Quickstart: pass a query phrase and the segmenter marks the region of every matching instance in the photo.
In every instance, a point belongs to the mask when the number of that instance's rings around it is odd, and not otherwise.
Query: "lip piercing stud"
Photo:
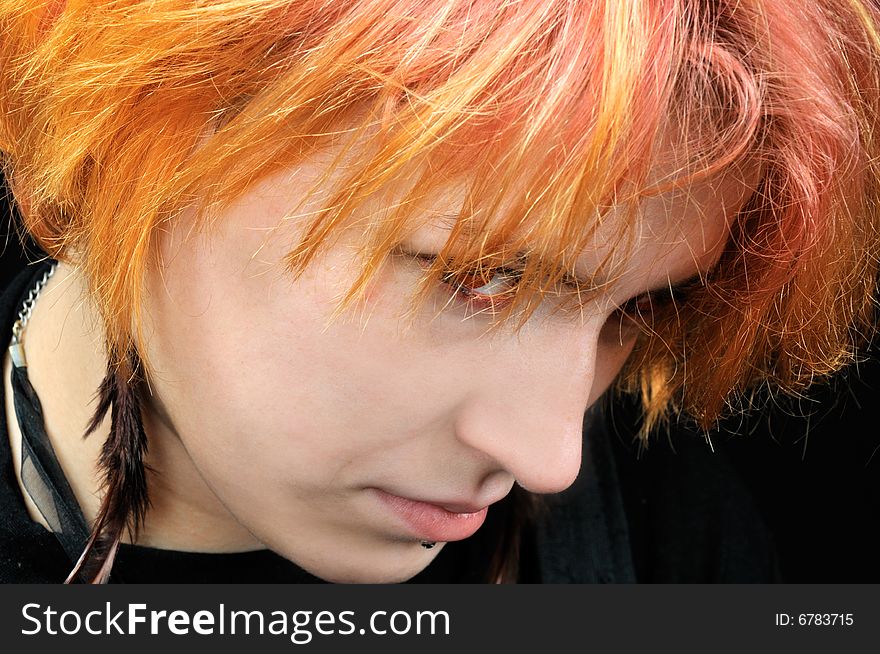
[[[436,542],[426,541],[421,541],[420,543],[423,548],[428,549],[432,549],[436,544]]]

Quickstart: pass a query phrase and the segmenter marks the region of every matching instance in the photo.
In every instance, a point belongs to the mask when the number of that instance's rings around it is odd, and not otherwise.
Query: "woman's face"
[[[708,269],[718,259],[727,235],[727,219],[746,196],[742,183],[718,182],[645,202],[638,240],[607,297],[587,303],[577,321],[540,308],[519,332],[509,328],[488,332],[489,319],[478,314],[465,320],[466,308],[442,283],[410,327],[406,319],[409,297],[423,273],[417,259],[393,255],[369,287],[365,301],[333,322],[329,318],[361,268],[355,253],[363,232],[350,228],[294,283],[284,259],[297,241],[303,221],[281,219],[301,201],[326,161],[316,157],[260,183],[226,211],[213,229],[197,233],[185,217],[160,236],[161,263],[148,276],[144,349],[154,371],[150,383],[153,394],[145,418],[157,450],[178,447],[186,459],[159,465],[166,481],[190,474],[188,502],[215,510],[217,524],[231,525],[325,580],[351,582],[389,582],[409,579],[428,565],[446,541],[468,537],[483,519],[480,510],[505,497],[515,483],[535,493],[557,493],[572,484],[580,468],[583,412],[607,389],[629,354],[635,334],[610,317],[615,306],[652,289],[661,289]],[[448,235],[441,225],[424,225],[402,244],[405,251],[436,255]],[[600,246],[584,252],[579,268],[586,276],[605,253]],[[458,209],[451,193],[425,209],[447,214]],[[445,506],[460,516],[397,500],[393,496]],[[301,206],[301,215],[317,209],[317,199]],[[441,541],[433,550],[420,547],[421,540]]]

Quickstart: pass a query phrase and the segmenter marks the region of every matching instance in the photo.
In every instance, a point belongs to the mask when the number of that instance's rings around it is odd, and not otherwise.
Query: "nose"
[[[459,441],[489,456],[494,463],[514,477],[520,486],[533,493],[558,493],[569,487],[577,478],[581,465],[583,419],[594,382],[598,334],[602,325],[592,325],[581,329],[515,339],[492,349],[492,360],[481,361],[467,398],[458,414],[455,427]]]
[[[583,414],[544,420],[527,419],[518,408],[499,406],[490,407],[489,402],[473,403],[473,410],[463,415],[458,424],[459,437],[461,441],[487,454],[502,468],[511,474],[520,486],[534,493],[558,493],[569,487],[577,478],[581,461]]]

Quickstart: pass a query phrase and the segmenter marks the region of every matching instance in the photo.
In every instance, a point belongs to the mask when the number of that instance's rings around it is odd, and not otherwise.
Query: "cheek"
[[[149,274],[146,312],[151,325],[143,346],[152,367],[151,385],[157,414],[182,442],[201,471],[215,483],[234,483],[260,471],[261,482],[313,478],[318,470],[326,470],[323,459],[332,458],[330,441],[317,436],[327,433],[327,415],[342,421],[341,415],[325,410],[331,388],[338,388],[341,371],[319,365],[330,349],[320,332],[324,311],[306,279],[293,294],[283,278],[251,274],[234,251],[221,247],[227,243],[218,239],[210,249],[189,242],[176,258],[168,259],[162,273],[154,271]]]
[[[370,461],[436,420],[458,398],[428,392],[430,387],[459,388],[451,372],[426,376],[424,370],[443,370],[444,357],[429,358],[416,340],[400,343],[398,315],[405,289],[390,275],[378,274],[370,286],[366,317],[359,310],[330,323],[337,300],[355,277],[343,254],[330,254],[293,284],[281,270],[285,249],[264,253],[274,268],[262,276],[251,273],[229,240],[216,239],[208,248],[189,243],[180,256],[168,259],[162,274],[150,273],[148,314],[154,323],[146,351],[156,370],[153,388],[167,419],[210,484],[220,491],[236,479],[259,476],[257,487],[297,484],[297,493],[325,486],[331,477],[346,482],[350,461]]]

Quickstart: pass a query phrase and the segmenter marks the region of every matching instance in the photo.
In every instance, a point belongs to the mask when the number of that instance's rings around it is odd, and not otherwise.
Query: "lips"
[[[404,525],[415,539],[444,542],[461,540],[474,534],[484,522],[488,511],[488,506],[478,506],[472,503],[443,501],[439,502],[412,499],[396,495],[379,489],[375,489],[378,500]]]

